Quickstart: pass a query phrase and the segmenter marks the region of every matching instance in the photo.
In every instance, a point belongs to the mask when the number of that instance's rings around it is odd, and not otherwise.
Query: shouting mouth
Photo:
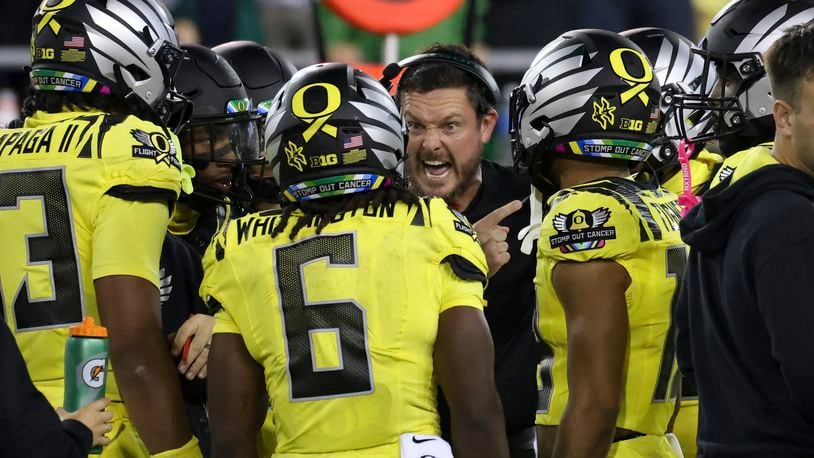
[[[447,177],[451,169],[451,164],[447,162],[435,160],[429,160],[427,161],[422,161],[423,168],[425,176],[430,179],[442,179]]]

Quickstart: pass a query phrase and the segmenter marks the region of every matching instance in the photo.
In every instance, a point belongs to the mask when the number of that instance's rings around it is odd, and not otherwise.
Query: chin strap
[[[534,242],[539,239],[541,230],[542,222],[544,215],[544,202],[545,198],[542,193],[533,186],[531,186],[530,195],[524,199],[524,203],[528,199],[530,207],[530,218],[529,225],[521,229],[518,233],[517,238],[521,243],[521,253],[528,255],[534,255]]]
[[[696,196],[692,193],[692,182],[691,171],[689,162],[695,150],[695,145],[684,140],[681,140],[678,146],[678,159],[681,169],[683,180],[683,192],[678,198],[678,203],[681,208],[681,217],[685,216],[691,209],[701,201],[700,197]]]

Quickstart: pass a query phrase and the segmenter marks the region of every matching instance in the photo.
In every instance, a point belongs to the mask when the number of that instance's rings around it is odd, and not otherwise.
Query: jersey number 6
[[[356,236],[353,232],[334,235],[320,235],[304,239],[290,245],[274,248],[277,282],[284,327],[291,401],[301,401],[366,394],[373,391],[372,375],[369,352],[365,309],[352,299],[338,299],[318,302],[308,301],[304,273],[304,266],[316,262],[326,262],[328,268],[355,268],[357,263],[356,246]],[[314,342],[318,334],[335,336],[339,363],[327,368],[319,364]],[[322,281],[332,281],[327,275]],[[311,285],[319,284],[312,280]]]

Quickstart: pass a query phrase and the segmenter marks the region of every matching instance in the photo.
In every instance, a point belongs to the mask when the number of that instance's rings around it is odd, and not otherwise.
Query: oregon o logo
[[[85,362],[82,368],[81,373],[83,381],[86,385],[92,388],[100,388],[104,385],[106,372],[105,368],[106,366],[106,359],[102,358],[94,358]]]
[[[171,144],[168,138],[164,134],[158,132],[151,134],[150,139],[153,145],[158,152],[163,153],[169,153],[171,148]]]
[[[621,93],[621,103],[624,104],[634,97],[638,97],[645,107],[649,102],[649,97],[645,91],[653,80],[653,71],[646,57],[638,51],[630,48],[617,48],[611,52],[609,56],[612,70],[618,76],[627,84],[632,87]],[[632,54],[637,60],[637,67],[641,64],[641,69],[634,67],[633,72],[628,68],[624,60],[624,53]],[[639,78],[631,73],[639,73],[640,69],[644,73]]]
[[[302,133],[306,144],[319,130],[335,138],[337,137],[337,127],[327,123],[329,119],[341,106],[342,99],[340,89],[336,86],[329,83],[314,83],[300,88],[297,92],[293,94],[291,105],[291,110],[294,116],[311,125]],[[323,100],[324,96],[324,106],[320,111],[316,112],[309,111],[312,107],[313,100]],[[309,98],[311,103],[307,104],[305,100],[307,92],[324,90],[324,94],[312,94]]]

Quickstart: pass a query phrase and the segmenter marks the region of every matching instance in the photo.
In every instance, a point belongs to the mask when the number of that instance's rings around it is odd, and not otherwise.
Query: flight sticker
[[[156,164],[164,163],[169,167],[174,167],[180,170],[181,166],[176,155],[176,149],[175,145],[168,136],[161,132],[156,132],[150,133],[140,129],[132,129],[130,132],[134,139],[141,144],[132,146],[132,157],[151,159],[155,160]]]
[[[605,226],[611,217],[611,212],[606,206],[593,210],[578,209],[567,214],[559,213],[553,219],[553,226],[557,233],[549,238],[551,249],[559,248],[562,253],[568,253],[601,248],[605,246],[606,241],[616,239],[616,229],[612,226]]]
[[[477,241],[477,237],[474,230],[470,224],[468,220],[463,214],[456,210],[450,207],[448,207],[455,217],[455,220],[453,220],[454,229],[467,235],[472,237]]]

